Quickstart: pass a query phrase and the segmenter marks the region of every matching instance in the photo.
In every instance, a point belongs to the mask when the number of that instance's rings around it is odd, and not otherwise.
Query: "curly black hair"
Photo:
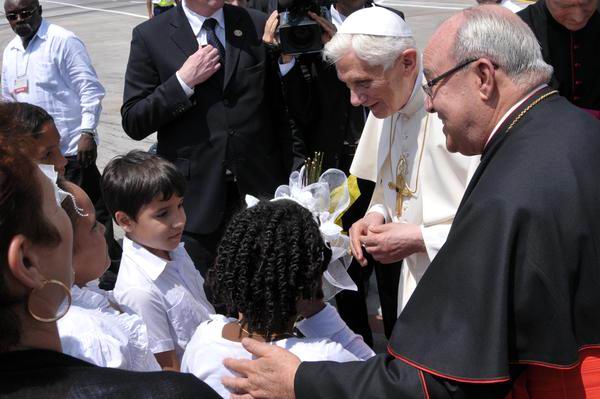
[[[300,299],[314,299],[322,295],[321,286],[321,278],[331,258],[331,252],[322,239],[318,226],[310,212],[295,202],[288,200],[280,200],[272,202],[264,201],[237,214],[228,226],[218,248],[215,266],[211,271],[208,280],[213,292],[221,303],[225,304],[230,315],[239,312],[244,314],[244,324],[249,333],[262,335],[269,342],[274,336],[286,333],[290,323],[297,315],[296,302]]]

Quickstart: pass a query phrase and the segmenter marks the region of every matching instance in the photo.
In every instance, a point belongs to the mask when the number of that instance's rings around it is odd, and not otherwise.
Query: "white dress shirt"
[[[66,315],[57,322],[63,352],[70,355],[102,367],[108,367],[136,371],[161,371],[160,367],[149,347],[147,328],[139,316],[132,314],[121,313],[110,305],[107,291],[104,295],[99,291],[94,291],[86,287],[80,288],[74,285],[71,290],[72,298],[72,304]]]
[[[86,49],[81,40],[71,32],[42,19],[40,27],[25,50],[19,35],[10,41],[3,54],[1,91],[3,99],[9,101],[27,102],[45,109],[53,118],[61,137],[60,144],[61,153],[66,156],[76,155],[81,129],[97,129],[101,110],[101,102],[106,92],[99,81]]]
[[[193,264],[182,243],[170,253],[171,261],[165,260],[151,253],[142,246],[125,237],[123,243],[123,253],[114,293],[115,298],[124,310],[130,310],[141,316],[148,328],[150,349],[154,354],[174,350],[180,360],[186,347],[198,325],[209,318],[209,314],[214,314],[215,310],[206,297],[203,286],[204,280]]]
[[[228,398],[231,393],[221,384],[221,379],[225,376],[233,376],[232,372],[223,365],[223,359],[228,358],[253,360],[253,355],[245,350],[240,342],[236,342],[225,339],[222,335],[223,328],[227,323],[235,322],[239,320],[219,315],[213,315],[211,320],[203,323],[198,327],[183,356],[181,371],[191,373],[209,385],[224,398]],[[343,362],[360,360],[340,345],[325,338],[300,338],[292,337],[271,342],[271,344],[284,348],[299,357],[301,361],[332,361]]]
[[[208,18],[212,18],[216,20],[217,24],[215,28],[215,32],[224,49],[227,49],[226,39],[224,13],[222,8],[209,17],[205,17],[192,11],[187,5],[185,0],[183,0],[181,5],[194,34],[197,39],[198,44],[200,48],[207,45],[207,34],[206,29],[203,29],[203,24]],[[189,87],[181,78],[178,73],[175,74],[184,91],[189,98],[194,94],[194,88]],[[221,68],[225,67],[223,64]]]
[[[326,338],[341,345],[345,349],[361,360],[366,360],[376,355],[372,349],[366,344],[361,336],[354,333],[347,325],[333,306],[328,304],[319,312],[307,319],[302,320],[296,324],[296,328],[307,338]]]

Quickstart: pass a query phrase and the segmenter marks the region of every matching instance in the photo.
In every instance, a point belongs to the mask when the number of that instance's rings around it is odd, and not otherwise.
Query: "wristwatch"
[[[94,139],[96,139],[98,135],[96,129],[83,129],[79,132],[82,134],[86,134],[90,136]]]

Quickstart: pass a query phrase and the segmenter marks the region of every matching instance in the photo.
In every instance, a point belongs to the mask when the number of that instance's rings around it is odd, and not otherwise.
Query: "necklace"
[[[505,132],[509,132],[514,126],[516,124],[520,121],[525,114],[542,101],[548,97],[558,93],[557,89],[552,91],[547,93],[543,95],[534,101],[522,111],[517,115],[517,116],[511,123]]]
[[[391,181],[388,182],[388,188],[396,191],[396,215],[401,216],[403,209],[403,205],[404,199],[414,197],[418,190],[419,185],[420,169],[424,151],[430,115],[427,115],[426,118],[423,137],[417,165],[415,184],[414,189],[411,189],[407,181],[408,167],[408,161],[404,153],[401,155],[396,168],[395,179],[395,184]],[[394,123],[392,115],[389,136],[388,156],[390,165],[390,179],[394,176],[392,165],[392,153],[393,135],[397,121]]]

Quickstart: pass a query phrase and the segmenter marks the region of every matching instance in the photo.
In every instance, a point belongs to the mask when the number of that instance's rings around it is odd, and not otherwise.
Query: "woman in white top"
[[[89,198],[83,190],[74,184],[60,180],[60,187],[72,195],[72,200],[67,199],[62,202],[62,206],[71,220],[74,229],[73,250],[74,285],[71,290],[72,296],[72,306],[64,317],[58,321],[59,333],[64,353],[71,355],[99,366],[139,371],[155,371],[161,369],[148,346],[148,335],[146,327],[140,317],[134,314],[122,313],[110,298],[110,293],[98,288],[96,282],[110,264],[104,234],[104,226],[96,221],[94,208]]]
[[[325,306],[322,301],[321,279],[332,255],[323,241],[317,225],[310,212],[293,201],[287,200],[263,201],[237,215],[229,225],[218,249],[216,263],[209,275],[209,281],[215,294],[227,307],[230,314],[239,314],[237,319],[217,315],[199,326],[187,347],[182,362],[182,371],[191,373],[204,381],[225,398],[230,394],[221,383],[221,377],[232,374],[222,365],[224,358],[251,358],[251,354],[245,351],[240,342],[243,337],[251,337],[286,348],[305,361],[329,360],[342,362],[359,360],[371,357],[373,353],[361,339],[347,328],[333,307]],[[309,333],[304,337],[299,336],[294,327],[299,316],[315,314],[299,324],[300,331]],[[328,336],[338,340],[334,343]],[[324,320],[333,320],[329,324]]]

